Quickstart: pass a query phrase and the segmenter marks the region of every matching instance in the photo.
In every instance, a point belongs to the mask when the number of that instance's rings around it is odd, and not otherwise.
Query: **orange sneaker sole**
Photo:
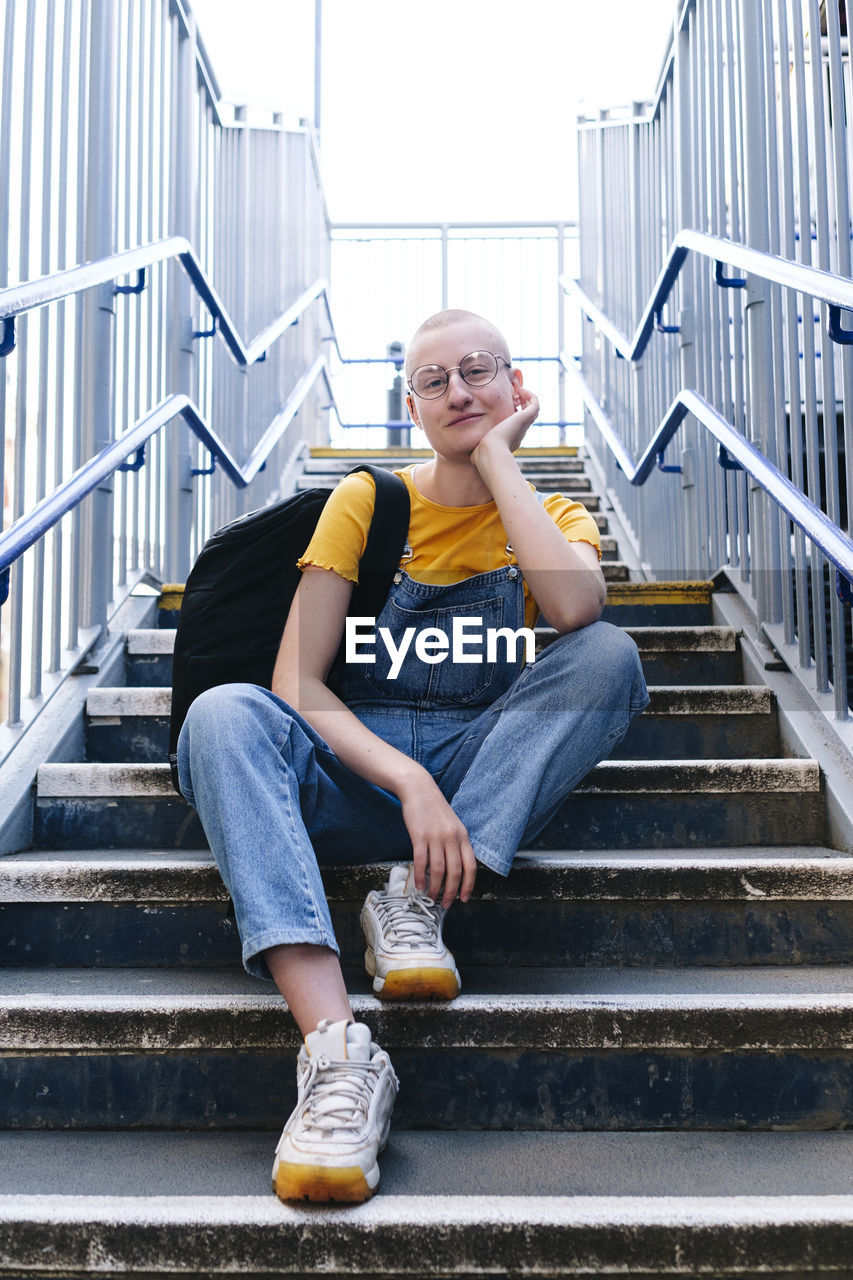
[[[274,1186],[277,1196],[283,1200],[302,1200],[324,1202],[360,1203],[370,1198],[374,1192],[368,1185],[363,1170],[358,1166],[339,1168],[307,1165],[281,1162],[278,1168]]]
[[[437,999],[452,1000],[458,996],[460,987],[453,971],[443,968],[413,968],[393,971],[386,976],[383,988],[375,994],[381,999]]]

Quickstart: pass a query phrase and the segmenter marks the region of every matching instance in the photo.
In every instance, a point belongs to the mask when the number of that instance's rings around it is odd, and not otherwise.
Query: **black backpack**
[[[289,608],[302,574],[295,562],[304,553],[331,490],[314,488],[248,514],[222,527],[207,540],[187,579],[176,632],[173,662],[169,755],[173,785],[180,795],[176,753],[179,734],[192,701],[208,688],[227,683],[251,683],[270,688],[274,666]],[[349,611],[353,616],[378,616],[386,598],[406,542],[411,507],[404,481],[383,468],[357,466],[373,475],[376,486],[375,508]]]

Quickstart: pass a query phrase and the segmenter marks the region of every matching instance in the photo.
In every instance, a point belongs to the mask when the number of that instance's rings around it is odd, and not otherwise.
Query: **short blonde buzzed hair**
[[[448,327],[461,322],[476,322],[491,332],[493,336],[492,343],[495,355],[502,356],[509,364],[510,360],[508,344],[500,331],[493,323],[477,313],[462,309],[447,309],[434,314],[421,323],[407,344],[405,369],[406,379],[410,378],[412,371],[409,354],[422,335],[431,331]]]

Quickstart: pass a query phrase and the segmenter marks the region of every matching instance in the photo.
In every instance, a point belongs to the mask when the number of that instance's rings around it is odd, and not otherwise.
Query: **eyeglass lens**
[[[466,384],[473,386],[485,386],[494,379],[498,370],[498,359],[490,352],[478,351],[466,355],[460,363],[459,372]],[[436,398],[444,393],[449,381],[449,372],[440,365],[427,365],[418,367],[413,373],[411,379],[412,390],[422,398]]]

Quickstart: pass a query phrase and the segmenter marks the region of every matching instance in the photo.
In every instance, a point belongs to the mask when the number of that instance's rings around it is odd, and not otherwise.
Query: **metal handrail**
[[[724,264],[768,281],[809,295],[829,306],[828,334],[834,342],[853,343],[853,332],[844,329],[841,324],[841,309],[853,309],[853,281],[825,270],[797,262],[723,238],[685,228],[675,236],[667,260],[658,277],[650,298],[632,338],[628,338],[585,293],[579,282],[563,274],[558,278],[562,288],[573,297],[581,309],[608,339],[622,357],[630,361],[640,359],[656,327],[672,333],[678,326],[661,326],[661,312],[690,251],[717,262],[716,279],[720,285],[746,284],[743,280],[723,277],[720,264]]]
[[[189,241],[180,236],[173,236],[0,290],[0,319],[4,330],[0,345],[0,354],[6,355],[14,348],[14,324],[17,316],[59,300],[135,272],[141,276],[137,288],[144,286],[144,273],[147,267],[157,263],[177,258],[213,318],[214,328],[224,341],[236,363],[241,366],[249,366],[263,359],[270,348],[286,329],[292,326],[315,299],[322,297],[333,335],[334,329],[328,296],[328,282],[320,277],[247,345],[243,341],[227,309],[208,278]]]
[[[124,460],[144,449],[148,440],[170,422],[182,418],[190,429],[207,448],[229,478],[238,488],[247,488],[290,423],[318,378],[323,377],[336,413],[327,364],[324,356],[318,356],[296,384],[283,409],[276,415],[243,466],[238,463],[214,429],[205,421],[196,405],[186,394],[172,394],[81,467],[67,480],[0,536],[0,606],[4,603],[8,594],[10,565],[85,498],[91,491],[122,466]]]
[[[720,446],[773,500],[834,565],[846,580],[848,590],[853,589],[853,542],[772,463],[697,392],[687,389],[679,391],[639,460],[635,461],[620,439],[601,405],[595,397],[573,359],[564,353],[563,366],[574,380],[586,406],[627,480],[634,486],[644,485],[686,415],[691,414],[717,439]]]

